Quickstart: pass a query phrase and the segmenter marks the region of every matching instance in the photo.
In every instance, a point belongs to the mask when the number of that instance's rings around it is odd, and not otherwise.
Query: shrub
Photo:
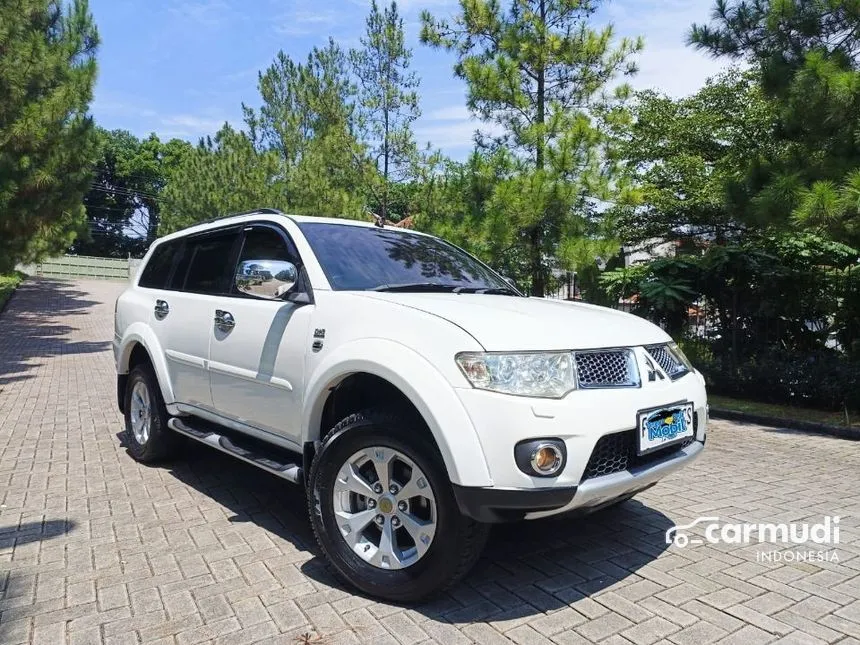
[[[698,364],[699,369],[704,373],[710,389],[714,393],[774,403],[779,403],[832,410],[840,410],[847,406],[851,410],[860,410],[860,361],[849,359],[835,352],[824,350],[806,352],[770,350],[746,359],[733,370],[727,357],[715,357],[710,361]]]

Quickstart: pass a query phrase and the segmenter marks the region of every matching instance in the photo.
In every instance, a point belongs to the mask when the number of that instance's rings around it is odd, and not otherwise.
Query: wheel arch
[[[117,355],[118,391],[120,382],[127,378],[129,371],[142,361],[147,361],[153,368],[165,403],[170,404],[174,401],[172,383],[171,383],[164,353],[154,333],[145,325],[140,322],[129,327],[124,336]]]
[[[338,348],[318,367],[308,382],[302,429],[305,445],[305,461],[309,459],[324,434],[341,419],[336,416],[381,404],[393,404],[416,413],[428,430],[441,455],[450,479],[455,485],[488,486],[493,483],[476,432],[452,385],[427,360],[406,346],[382,339],[366,339]]]

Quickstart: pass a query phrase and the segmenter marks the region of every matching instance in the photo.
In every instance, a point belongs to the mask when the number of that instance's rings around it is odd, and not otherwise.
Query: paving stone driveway
[[[860,643],[860,443],[724,422],[713,422],[706,455],[693,466],[618,508],[586,518],[526,523],[497,528],[483,560],[465,582],[433,602],[408,608],[375,602],[344,589],[330,575],[316,549],[305,516],[302,493],[288,484],[201,446],[183,461],[158,467],[142,467],[128,457],[117,436],[123,424],[114,402],[114,376],[111,349],[113,300],[123,286],[114,282],[40,282],[22,285],[0,320],[0,643],[150,643],[188,645],[203,643],[457,643],[571,644],[588,642],[696,645],[713,642]],[[666,528],[707,514],[742,522],[820,521],[825,514],[841,516],[838,562],[756,562],[761,546],[710,545],[666,547]]]

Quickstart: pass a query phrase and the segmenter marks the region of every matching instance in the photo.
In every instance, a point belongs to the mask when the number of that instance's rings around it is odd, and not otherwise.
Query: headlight
[[[572,352],[513,353],[509,354],[497,353],[463,352],[454,358],[468,381],[476,388],[514,395],[548,398],[561,398],[576,387]]]
[[[694,369],[691,363],[684,353],[680,348],[675,342],[672,342],[667,345],[669,352],[672,353],[679,363],[683,365],[687,370],[692,372]]]

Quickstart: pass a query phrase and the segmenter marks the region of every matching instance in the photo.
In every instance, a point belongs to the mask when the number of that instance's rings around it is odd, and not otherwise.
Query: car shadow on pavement
[[[102,352],[109,347],[110,341],[73,341],[68,338],[76,328],[57,322],[71,316],[84,315],[89,308],[100,303],[86,298],[87,294],[77,289],[74,283],[57,280],[32,278],[23,282],[18,288],[2,314],[3,336],[0,340],[0,387],[14,382],[31,378],[39,358],[54,356]]]
[[[429,602],[409,605],[411,609],[436,620],[455,623],[517,619],[564,608],[631,576],[666,550],[665,533],[675,523],[664,514],[634,499],[587,516],[566,517],[498,525],[494,527],[482,558],[462,582]],[[310,556],[299,568],[319,588],[361,595],[337,579],[319,551],[307,518],[306,500],[302,489],[213,450],[187,450],[185,459],[168,465],[173,476],[232,511],[231,522],[252,522],[289,542]]]

